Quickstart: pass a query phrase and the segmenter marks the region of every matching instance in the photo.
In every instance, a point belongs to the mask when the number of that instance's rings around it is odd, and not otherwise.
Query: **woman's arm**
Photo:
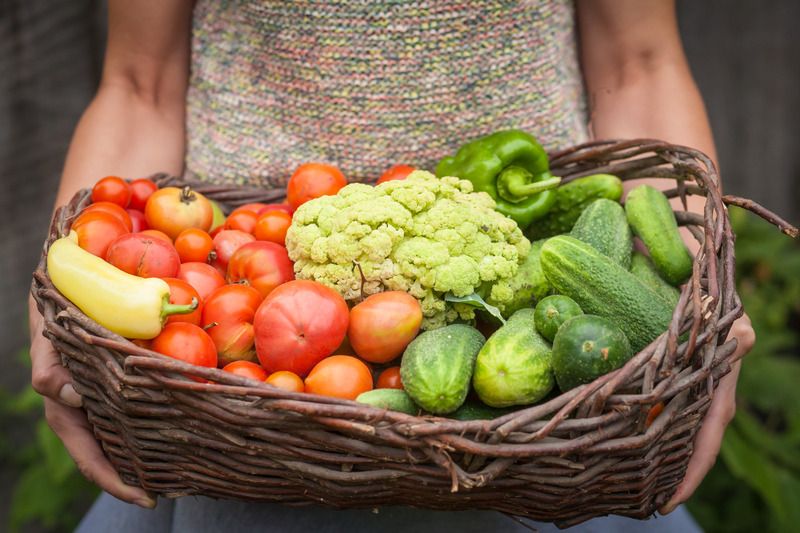
[[[157,171],[180,173],[183,165],[185,137],[184,130],[185,95],[188,78],[192,2],[188,0],[173,0],[165,2],[158,0],[110,0],[109,5],[109,33],[101,84],[95,97],[81,118],[70,145],[57,198],[57,206],[66,203],[79,188],[91,186],[100,177],[111,174],[127,177],[145,176]],[[45,415],[50,426],[58,435],[84,475],[117,498],[151,508],[156,504],[142,489],[124,485],[104,455],[90,429],[85,415],[80,409],[81,399],[72,386],[70,377],[49,341],[42,336],[42,319],[31,299],[30,308],[32,387],[45,397]]]
[[[703,102],[692,76],[682,47],[677,24],[674,0],[578,0],[578,15],[582,65],[591,108],[591,126],[595,138],[655,138],[700,149],[715,160],[716,154],[710,127]],[[722,380],[695,442],[695,448],[684,479],[671,500],[660,510],[666,513],[690,497],[716,460],[725,428],[735,414],[735,391],[740,365],[736,364],[731,373]],[[748,353],[755,339],[749,320],[745,315],[734,324],[731,334],[738,339],[737,355]],[[704,197],[689,196],[689,210],[702,213]],[[699,247],[692,238],[687,238],[687,244],[695,250]],[[637,182],[625,182],[628,188]]]

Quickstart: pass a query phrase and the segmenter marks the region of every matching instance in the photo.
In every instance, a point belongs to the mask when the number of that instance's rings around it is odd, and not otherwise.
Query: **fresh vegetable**
[[[542,267],[546,277],[558,293],[566,295],[576,301],[584,312],[607,317],[625,333],[635,353],[641,350],[667,329],[671,321],[672,308],[651,289],[631,273],[587,244],[569,236],[555,236],[544,243],[541,253]]]
[[[146,204],[145,213],[146,220],[149,227],[163,232],[173,240],[184,230],[188,228],[198,228],[204,231],[208,231],[213,221],[213,209],[209,200],[199,193],[187,186],[182,189],[174,187],[166,187],[158,190],[151,195]]]
[[[128,207],[134,209],[144,212],[147,201],[150,197],[158,188],[154,182],[145,178],[132,180],[129,185],[131,193],[130,200]]]
[[[388,368],[387,368],[380,373],[375,384],[375,388],[380,389],[403,389],[400,373],[400,366],[393,366]]]
[[[259,381],[266,381],[267,377],[266,371],[258,364],[248,361],[237,360],[229,363],[222,367],[222,370],[231,373]]]
[[[50,246],[46,258],[48,274],[55,287],[91,319],[115,333],[128,338],[151,339],[158,335],[167,317],[173,314],[193,312],[197,305],[169,305],[169,284],[158,278],[140,278],[124,272],[80,248],[77,243],[77,236],[73,231],[69,236],[58,239]]]
[[[619,203],[606,199],[598,199],[589,205],[580,216],[571,230],[571,236],[592,246],[598,251],[612,259],[626,269],[630,269],[631,256],[633,245],[633,237],[627,220],[625,211]]]
[[[626,197],[625,206],[628,221],[635,234],[642,240],[650,253],[650,258],[664,279],[673,285],[679,285],[692,275],[692,258],[683,241],[678,229],[674,213],[666,196],[660,191],[648,185],[639,185],[630,191]]]
[[[216,289],[225,285],[225,280],[214,267],[205,263],[193,262],[180,264],[177,278],[187,282],[197,291],[201,299],[204,300]]]
[[[268,241],[274,242],[281,245],[285,245],[285,237],[292,220],[292,216],[284,211],[280,210],[268,210],[261,213],[258,217],[253,232],[253,234],[257,240]]]
[[[298,279],[311,279],[335,288],[347,300],[356,300],[384,290],[398,290],[408,292],[420,301],[423,313],[423,329],[438,327],[458,319],[469,320],[474,318],[474,306],[445,302],[445,295],[468,296],[478,290],[492,304],[500,307],[512,299],[513,293],[507,282],[517,272],[519,262],[527,255],[530,245],[514,222],[494,211],[494,202],[486,193],[474,193],[470,182],[452,177],[437,179],[428,172],[416,171],[403,180],[390,181],[374,187],[357,183],[346,186],[338,194],[310,201],[297,210],[285,239]]]
[[[154,351],[193,365],[211,368],[216,368],[218,363],[216,349],[208,334],[200,327],[184,322],[167,324],[158,336],[152,341],[151,348]],[[207,380],[193,376],[187,375],[193,381],[206,382]]]
[[[473,386],[479,397],[485,404],[494,407],[504,407],[534,403],[548,394],[554,385],[554,380],[551,359],[551,348],[548,342],[537,333],[534,322],[534,309],[520,309],[507,322],[488,339],[478,353],[472,380]]]
[[[242,210],[240,211],[231,213],[226,219],[223,225],[223,230],[238,230],[250,234],[252,234],[256,226],[258,215],[251,211]]]
[[[513,219],[523,230],[533,222],[545,216],[554,203],[556,196],[554,189],[560,183],[560,178],[553,177],[550,172],[547,153],[531,135],[518,130],[507,130],[496,132],[463,145],[454,156],[442,159],[437,166],[436,175],[440,177],[453,176],[472,182],[475,190],[488,193],[496,202],[496,210]]]
[[[653,264],[647,256],[638,252],[634,252],[631,261],[631,272],[659,295],[673,308],[677,306],[680,295],[679,290],[671,285],[662,278]]]
[[[565,322],[556,335],[553,345],[553,368],[559,388],[564,392],[582,384],[588,383],[601,376],[622,366],[632,355],[630,343],[620,328],[606,318],[594,315],[580,315]]]
[[[354,400],[361,394],[372,389],[372,377],[369,367],[360,360],[354,357],[345,355],[333,355],[318,362],[313,368],[305,379],[305,392],[345,399]]]
[[[425,410],[435,414],[445,414],[456,410],[464,401],[468,392],[476,357],[485,340],[482,334],[474,328],[463,324],[454,324],[437,329],[423,332],[406,348],[401,361],[401,378],[404,389],[415,402]]]
[[[245,211],[250,212],[257,215],[264,209],[271,205],[264,203],[259,202],[255,203],[249,203],[241,205],[234,209],[230,214],[234,214]]]
[[[505,408],[495,408],[487,406],[479,401],[467,400],[463,405],[453,412],[448,415],[451,418],[464,421],[475,420],[491,420],[509,413],[513,409]]]
[[[222,230],[213,237],[214,249],[214,257],[213,261],[214,265],[227,272],[228,263],[236,250],[245,244],[256,240],[254,236],[243,231],[237,230]]]
[[[561,295],[552,295],[543,299],[536,305],[534,317],[536,330],[549,342],[552,342],[558,330],[564,322],[573,317],[583,314],[583,312],[578,304],[573,300],[567,296]]]
[[[164,278],[177,276],[180,265],[180,258],[172,244],[148,235],[136,234],[126,234],[117,238],[109,245],[105,258],[107,262],[130,274],[145,278],[154,277]]]
[[[173,246],[173,240],[167,235],[163,232],[155,229],[147,229],[140,232],[138,232],[142,235],[146,235],[153,238],[159,239]]]
[[[414,167],[403,164],[399,164],[391,167],[385,171],[377,181],[375,185],[389,181],[405,179],[408,175],[416,170]]]
[[[294,210],[288,203],[274,203],[272,204],[265,204],[258,210],[257,214],[260,215],[268,211],[281,211],[293,216]]]
[[[131,222],[131,233],[138,233],[142,231],[149,229],[143,212],[135,209],[128,208],[126,212],[128,215]]]
[[[256,361],[255,344],[255,335],[253,323],[256,311],[263,300],[261,293],[252,287],[244,285],[226,285],[215,290],[206,298],[202,316],[202,324],[214,342],[221,365],[237,360]]]
[[[364,360],[374,363],[386,363],[401,355],[406,347],[416,336],[419,331],[422,319],[421,307],[418,301],[407,293],[399,291],[389,291],[371,295],[362,302],[353,307],[351,311],[347,336],[356,353]]]
[[[340,170],[332,165],[320,163],[307,163],[298,167],[287,183],[287,202],[295,210],[301,205],[313,199],[328,195],[334,195],[341,189],[347,185],[347,180]]]
[[[392,388],[380,388],[362,393],[355,399],[358,402],[382,409],[401,412],[411,415],[417,415],[420,410],[419,408],[405,391]]]
[[[280,285],[294,279],[293,266],[288,256],[286,248],[273,242],[257,241],[244,244],[236,250],[230,260],[227,272],[227,282],[232,283],[245,282],[260,291],[265,298],[273,290]]]
[[[269,375],[265,381],[269,384],[281,389],[291,392],[305,392],[305,386],[303,380],[295,373],[287,371],[278,371]]]
[[[131,216],[127,210],[114,203],[104,201],[91,204],[83,209],[78,217],[72,225],[72,229],[75,229],[80,226],[82,220],[87,219],[86,215],[89,213],[100,211],[110,214],[124,224],[128,232],[132,232],[133,225]]]
[[[102,202],[110,202],[118,205],[122,208],[128,207],[131,197],[131,189],[128,183],[121,178],[114,176],[107,176],[96,182],[92,190],[91,197],[93,203]]]
[[[101,258],[105,258],[109,247],[118,237],[128,234],[127,227],[115,216],[105,212],[92,212],[79,216],[72,228],[76,233],[78,245],[90,253]]]
[[[209,201],[212,207],[212,223],[209,229],[209,232],[212,232],[222,227],[224,224],[226,218],[224,213],[222,209],[218,203],[210,199]]]
[[[294,280],[279,286],[265,299],[256,312],[254,323],[258,359],[267,371],[289,370],[304,377],[315,364],[332,353],[342,342],[347,331],[349,310],[345,301],[336,291],[321,284],[305,280]]]
[[[576,179],[559,187],[555,192],[556,198],[553,206],[548,213],[546,217],[530,227],[526,232],[527,237],[533,240],[542,239],[569,232],[585,208],[597,199],[604,198],[618,202],[623,192],[622,182],[618,177],[607,174],[597,174]]]
[[[170,295],[169,300],[169,304],[184,305],[189,305],[197,301],[197,306],[192,313],[171,315],[167,318],[166,323],[181,322],[187,322],[199,326],[202,322],[203,302],[198,293],[191,285],[181,279],[168,277],[162,278],[169,286]]]
[[[504,305],[503,316],[507,318],[520,309],[533,307],[536,303],[549,294],[551,288],[541,268],[540,255],[541,248],[544,240],[531,243],[531,249],[525,260],[521,263],[517,272],[508,282],[513,295],[512,299]]]
[[[180,233],[176,238],[174,242],[174,246],[179,256],[181,262],[207,262],[210,254],[214,247],[214,242],[208,233],[202,230],[195,228],[188,228]]]

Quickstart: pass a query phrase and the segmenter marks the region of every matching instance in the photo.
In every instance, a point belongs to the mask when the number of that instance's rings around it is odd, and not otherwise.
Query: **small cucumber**
[[[553,366],[556,380],[563,393],[582,384],[591,382],[596,378],[620,367],[632,357],[629,341],[621,330],[608,319],[594,315],[582,315],[573,318],[564,323],[556,335],[553,346]]]
[[[514,410],[511,408],[495,408],[489,407],[478,401],[472,400],[467,400],[462,406],[448,416],[455,419],[464,421],[473,420],[490,420],[507,414]]]
[[[355,401],[384,409],[401,412],[412,415],[418,414],[420,410],[410,397],[404,390],[387,388],[383,389],[376,389],[365,392],[359,395]]]
[[[549,293],[551,288],[542,271],[539,256],[544,240],[532,242],[529,254],[519,267],[517,273],[507,282],[514,294],[513,299],[504,305],[502,313],[506,319],[520,309],[532,307]]]
[[[633,245],[633,237],[627,220],[625,211],[619,203],[605,199],[598,199],[587,207],[582,213],[572,228],[571,235],[576,238],[590,245],[622,266],[626,269],[630,269],[631,256]]]
[[[438,329],[425,331],[410,343],[402,356],[400,374],[404,389],[415,403],[430,413],[439,414],[446,414],[456,410],[464,401],[468,392],[476,357],[486,338],[476,329],[464,324],[453,324]]]
[[[583,312],[578,304],[566,295],[552,295],[543,299],[536,305],[534,317],[536,329],[547,341],[552,342],[558,330],[564,322],[573,317],[583,314]]]
[[[651,288],[669,304],[673,308],[677,305],[680,294],[678,290],[663,279],[658,272],[653,264],[647,256],[638,252],[634,252],[631,261],[631,272]]]
[[[677,226],[675,216],[668,199],[662,192],[648,185],[640,185],[631,190],[626,197],[625,206],[628,221],[635,234],[643,241],[650,253],[650,257],[663,278],[673,285],[680,285],[692,275],[692,258],[683,241]]]
[[[556,189],[556,199],[553,205],[544,218],[533,222],[526,232],[526,234],[530,240],[542,239],[570,231],[584,209],[597,199],[604,198],[618,202],[623,192],[622,182],[618,177],[607,174],[597,174],[576,179]]]

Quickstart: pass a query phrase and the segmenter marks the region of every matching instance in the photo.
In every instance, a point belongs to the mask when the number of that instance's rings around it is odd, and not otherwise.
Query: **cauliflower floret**
[[[493,305],[501,308],[514,297],[506,280],[513,276],[530,249],[530,244],[514,221],[495,211],[493,198],[483,192],[475,193],[471,182],[454,177],[437,178],[429,172],[415,171],[404,180],[390,181],[375,187],[359,183],[346,186],[333,196],[324,196],[303,204],[296,212],[286,237],[286,245],[298,279],[312,279],[334,288],[347,300],[356,300],[384,290],[404,290],[420,301],[424,317],[423,328],[430,329],[458,320],[474,319],[475,308],[467,304],[445,301],[447,293],[459,297],[479,292]]]

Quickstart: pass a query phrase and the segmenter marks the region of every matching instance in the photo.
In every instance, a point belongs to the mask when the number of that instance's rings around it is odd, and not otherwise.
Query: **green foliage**
[[[98,489],[83,478],[59,439],[49,428],[43,417],[43,400],[30,386],[15,396],[0,390],[0,423],[5,427],[19,428],[20,436],[13,438],[5,433],[0,435],[0,465],[16,474],[11,499],[9,522],[0,528],[14,532],[34,523],[52,531],[72,531],[79,520],[86,506],[98,493]],[[26,427],[26,421],[36,420],[32,427]]]
[[[725,434],[719,460],[689,503],[690,511],[707,532],[794,531],[800,529],[800,436],[800,360],[797,356],[800,338],[800,244],[782,234],[769,224],[742,210],[731,207],[731,216],[736,234],[737,278],[738,289],[757,336],[755,347],[744,360],[737,390],[737,414]]]

